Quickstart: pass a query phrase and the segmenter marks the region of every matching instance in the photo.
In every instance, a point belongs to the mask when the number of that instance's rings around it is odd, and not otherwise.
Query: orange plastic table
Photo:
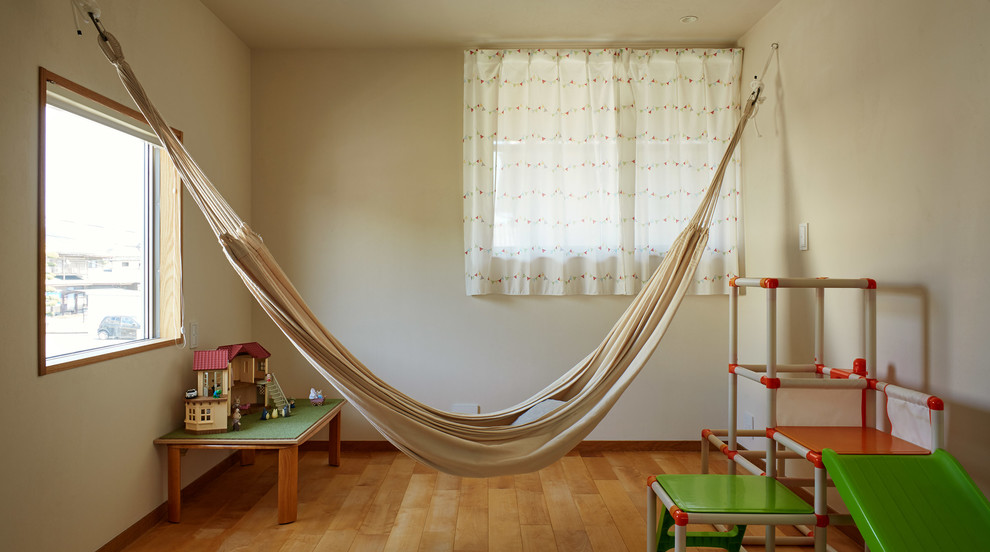
[[[849,427],[841,426],[777,426],[777,431],[812,451],[820,453],[826,448],[832,449],[838,454],[880,454],[889,455],[912,454],[931,454],[929,450],[884,432],[875,429],[856,426]]]

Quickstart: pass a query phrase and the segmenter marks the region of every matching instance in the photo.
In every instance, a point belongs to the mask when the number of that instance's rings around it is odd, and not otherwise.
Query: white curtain
[[[466,50],[464,72],[464,203],[466,288],[468,294],[635,294],[654,271],[705,193],[739,119],[742,49],[675,49],[529,50]],[[738,153],[726,171],[707,247],[689,292],[706,294],[727,292],[727,280],[738,272],[737,209],[740,195]]]

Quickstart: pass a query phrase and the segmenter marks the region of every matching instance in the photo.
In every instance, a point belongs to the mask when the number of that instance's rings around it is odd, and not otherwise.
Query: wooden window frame
[[[40,376],[63,371],[78,367],[183,343],[181,302],[182,286],[182,183],[168,155],[161,155],[161,167],[159,206],[161,225],[159,255],[158,300],[155,305],[158,312],[160,336],[132,341],[107,351],[88,354],[84,351],[70,359],[50,362],[46,356],[46,308],[45,301],[46,279],[46,183],[45,176],[46,154],[46,113],[49,83],[59,86],[147,126],[146,118],[138,111],[99,94],[39,66],[38,151],[38,274],[37,303],[38,325],[38,371]],[[178,139],[182,141],[182,131],[172,128]]]

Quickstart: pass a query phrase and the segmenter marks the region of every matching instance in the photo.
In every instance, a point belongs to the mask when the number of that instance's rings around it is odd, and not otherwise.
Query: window
[[[180,339],[181,245],[181,183],[173,166],[139,113],[41,68],[40,73],[39,154],[39,371],[41,375],[171,344]]]
[[[466,50],[464,70],[464,166],[465,281],[468,294],[635,294],[648,279],[697,207],[714,174],[739,118],[741,49],[620,49],[588,50]],[[691,287],[692,293],[725,293],[728,278],[738,273],[737,209],[739,184],[738,157],[726,172],[708,245]]]

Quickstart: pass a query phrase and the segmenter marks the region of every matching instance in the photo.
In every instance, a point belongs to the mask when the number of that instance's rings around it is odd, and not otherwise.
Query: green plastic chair
[[[728,514],[813,514],[811,506],[773,478],[750,475],[693,474],[665,474],[656,476],[656,480],[678,508],[687,513]],[[740,550],[746,529],[746,525],[734,525],[729,531],[687,532],[686,547],[703,547],[720,548],[729,552],[736,552]],[[664,552],[674,548],[673,518],[664,507],[658,529],[657,540],[657,551]]]

